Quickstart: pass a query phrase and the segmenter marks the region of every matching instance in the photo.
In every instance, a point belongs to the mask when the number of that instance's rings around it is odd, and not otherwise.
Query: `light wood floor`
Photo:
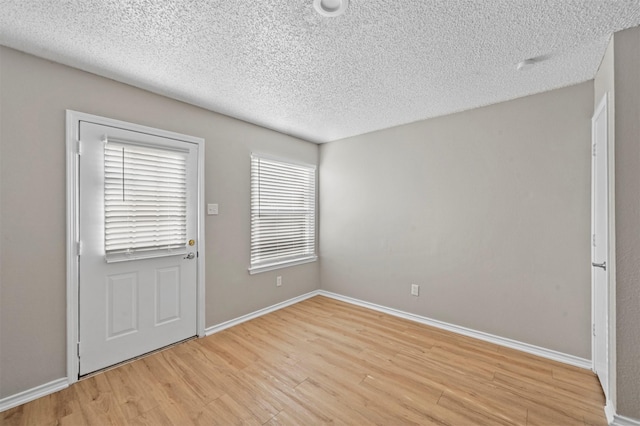
[[[193,340],[80,381],[67,389],[1,413],[3,425],[100,425],[105,424],[164,425],[267,424],[310,425],[327,423],[357,425],[443,424],[454,425],[605,425],[602,393],[594,375],[590,372],[322,297],[316,297],[202,339]]]

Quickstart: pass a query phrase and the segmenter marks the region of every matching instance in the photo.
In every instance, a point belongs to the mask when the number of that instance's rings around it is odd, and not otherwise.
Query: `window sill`
[[[121,253],[107,254],[104,256],[106,263],[114,263],[149,259],[172,256],[183,256],[187,254],[187,249],[181,249],[179,250],[175,249],[171,250],[163,249],[165,250],[160,249],[155,251],[141,252],[138,253],[134,252],[131,254]]]
[[[263,265],[251,267],[248,270],[251,275],[293,266],[314,262],[318,259],[316,255],[306,258],[289,261],[279,262]]]

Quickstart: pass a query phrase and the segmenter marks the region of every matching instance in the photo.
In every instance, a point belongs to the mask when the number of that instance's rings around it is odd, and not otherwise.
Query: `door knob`
[[[592,262],[592,266],[595,267],[601,268],[605,270],[606,270],[606,261],[602,263],[598,263]]]
[[[191,253],[188,253],[186,257],[183,258],[185,259],[193,259],[195,258],[195,254],[193,252],[189,252]]]

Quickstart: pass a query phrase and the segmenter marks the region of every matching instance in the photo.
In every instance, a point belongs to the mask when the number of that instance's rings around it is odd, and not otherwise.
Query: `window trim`
[[[252,267],[248,268],[249,274],[252,275],[284,268],[314,262],[318,259],[317,255],[314,255],[307,258],[298,259],[287,261],[275,263]]]
[[[271,262],[262,264],[251,265],[247,268],[250,275],[313,262],[317,261],[318,257],[317,251],[318,225],[318,169],[317,165],[275,156],[258,152],[251,152],[250,159],[250,180],[252,177],[252,171],[251,160],[255,157],[296,166],[306,167],[313,170],[314,185],[313,192],[314,197],[313,202],[314,202],[313,249],[313,254],[288,260],[275,259]],[[250,187],[250,211],[249,215],[251,218],[252,210],[252,192]],[[250,246],[249,250],[251,258],[251,237],[253,233],[252,225],[250,223]]]

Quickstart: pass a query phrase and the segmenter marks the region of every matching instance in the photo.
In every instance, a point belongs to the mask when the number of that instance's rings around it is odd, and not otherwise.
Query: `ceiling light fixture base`
[[[349,4],[349,0],[314,0],[314,7],[317,12],[322,15],[328,17],[335,17],[343,14],[346,10]]]

